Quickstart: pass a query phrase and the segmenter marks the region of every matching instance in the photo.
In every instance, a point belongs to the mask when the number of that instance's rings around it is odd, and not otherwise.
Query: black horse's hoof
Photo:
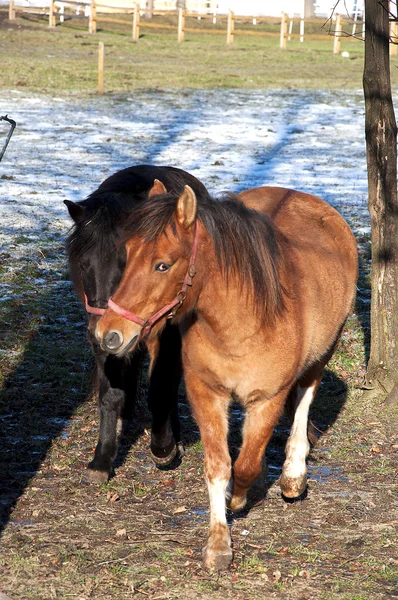
[[[169,445],[164,448],[158,448],[151,444],[150,450],[151,456],[153,460],[157,466],[166,466],[170,465],[179,453],[179,449],[173,440]]]
[[[98,484],[107,483],[110,475],[107,471],[101,471],[90,468],[87,468],[82,477],[82,482],[89,484]]]

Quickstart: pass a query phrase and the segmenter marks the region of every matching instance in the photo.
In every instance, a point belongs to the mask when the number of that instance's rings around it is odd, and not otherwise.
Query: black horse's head
[[[114,197],[110,203],[110,197],[104,197],[101,203],[97,200],[95,209],[82,203],[65,202],[75,225],[67,243],[69,262],[72,279],[79,297],[84,300],[87,311],[92,314],[97,310],[106,309],[109,298],[119,283],[125,264],[125,254],[124,247],[118,247],[120,221],[120,214],[115,206]]]
[[[118,286],[124,269],[126,258],[124,245],[120,244],[124,224],[139,204],[147,199],[171,190],[181,191],[186,183],[198,192],[208,193],[200,181],[182,170],[170,167],[159,167],[142,165],[125,169],[116,173],[103,182],[88,198],[80,202],[65,201],[70,215],[74,222],[74,226],[67,240],[70,273],[77,293],[90,315],[89,326],[90,331],[101,313],[106,308],[109,299]]]

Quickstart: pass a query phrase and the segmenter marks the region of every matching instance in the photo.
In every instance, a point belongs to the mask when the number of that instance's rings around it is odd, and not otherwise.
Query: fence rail
[[[248,16],[236,15],[231,9],[227,15],[217,14],[217,4],[211,0],[200,2],[187,1],[188,9],[175,9],[176,2],[164,0],[161,4],[165,7],[174,5],[174,8],[148,9],[133,0],[101,0],[97,4],[96,0],[50,0],[50,6],[37,8],[20,6],[13,0],[9,0],[9,19],[14,21],[17,12],[26,12],[49,16],[49,27],[55,28],[57,21],[62,24],[66,18],[88,18],[88,31],[93,34],[97,32],[97,22],[120,24],[131,27],[133,40],[138,43],[141,29],[147,29],[175,31],[178,43],[184,42],[185,33],[217,34],[226,36],[226,44],[233,44],[235,36],[279,37],[279,45],[281,49],[286,49],[290,40],[299,38],[301,43],[306,39],[333,39],[333,52],[337,55],[340,51],[341,37],[362,37],[364,33],[363,22],[353,21],[338,15],[333,16],[333,30],[322,34],[305,33],[305,27],[313,23],[320,24],[320,19],[305,19],[299,16],[290,16],[282,12],[280,17]],[[186,18],[194,18],[213,21],[214,28],[186,26]],[[176,23],[153,21],[151,17],[163,17],[175,16]],[[397,33],[394,28],[391,55],[396,53]],[[262,24],[273,25],[275,31],[265,31],[256,27]],[[293,26],[298,25],[300,30],[293,32]],[[125,19],[109,15],[126,15]],[[362,32],[355,35],[357,28]],[[352,33],[347,32],[352,26]],[[251,30],[246,27],[251,24]],[[244,22],[245,28],[240,27]],[[198,10],[193,9],[194,4]],[[275,29],[279,26],[279,32]]]

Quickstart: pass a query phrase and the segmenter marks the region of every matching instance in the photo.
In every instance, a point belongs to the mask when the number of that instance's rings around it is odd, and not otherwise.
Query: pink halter
[[[195,261],[197,252],[199,232],[197,221],[195,227],[195,235],[188,267],[182,287],[177,293],[174,299],[169,303],[163,307],[148,319],[145,320],[125,309],[116,303],[110,298],[108,302],[108,307],[118,314],[125,318],[142,326],[142,331],[139,339],[144,339],[148,336],[153,325],[165,315],[169,318],[174,317],[177,311],[184,301],[187,295],[188,286],[192,286],[192,280],[196,273]],[[94,309],[98,311],[103,309]]]
[[[86,312],[92,314],[97,315],[101,315],[105,313],[106,309],[101,308],[93,307],[88,304],[88,299],[86,294],[84,292],[85,308]]]

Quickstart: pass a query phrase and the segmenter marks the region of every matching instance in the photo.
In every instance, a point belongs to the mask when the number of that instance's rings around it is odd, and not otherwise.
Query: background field
[[[78,22],[52,31],[35,17],[10,24],[1,10],[0,114],[8,113],[19,123],[0,167],[0,524],[0,590],[19,600],[125,600],[133,598],[197,600],[267,600],[381,600],[398,597],[397,524],[397,407],[386,406],[361,390],[369,345],[369,220],[366,208],[366,176],[361,85],[363,43],[343,41],[351,57],[333,56],[330,42],[295,43],[285,53],[278,49],[278,39],[237,38],[229,49],[223,36],[190,34],[181,46],[172,34],[147,33],[134,45],[121,29],[89,36]],[[311,413],[321,436],[309,459],[310,482],[307,498],[292,504],[282,501],[278,484],[289,425],[282,419],[268,448],[268,494],[260,487],[252,511],[230,518],[235,557],[231,571],[217,575],[202,571],[200,549],[205,542],[208,523],[208,500],[203,477],[203,452],[182,386],[180,400],[186,456],[170,470],[157,470],[148,456],[150,422],[145,401],[146,381],[143,375],[136,420],[121,441],[113,480],[100,487],[83,485],[82,474],[96,444],[98,421],[95,392],[91,391],[93,364],[85,339],[85,316],[69,284],[63,243],[70,223],[62,200],[85,198],[110,172],[140,162],[181,165],[202,179],[213,193],[265,184],[290,186],[318,194],[337,207],[349,221],[357,236],[361,269],[357,303],[334,359],[330,363]],[[106,42],[105,96],[96,96],[97,40]],[[233,406],[231,446],[238,447],[242,413]],[[397,84],[396,58],[391,73]]]
[[[28,87],[32,90],[51,93],[72,92],[94,93],[97,88],[97,63],[98,41],[105,42],[105,92],[119,92],[139,88],[192,88],[308,88],[329,89],[360,88],[362,77],[363,42],[349,38],[342,39],[341,51],[349,51],[349,58],[332,55],[333,39],[321,40],[307,40],[302,45],[297,38],[288,43],[288,50],[279,50],[279,39],[275,37],[236,36],[233,45],[227,47],[225,35],[187,33],[185,42],[178,45],[175,32],[142,29],[139,43],[132,43],[130,27],[99,23],[97,35],[87,34],[87,21],[72,20],[54,30],[48,29],[46,20],[40,17],[24,15],[13,22],[8,21],[4,8],[0,13],[2,68],[0,74],[1,87]],[[397,58],[393,57],[392,75],[393,83],[398,85]],[[317,32],[326,33],[328,28],[321,30],[322,21]],[[200,27],[202,22],[195,21],[195,27]]]

